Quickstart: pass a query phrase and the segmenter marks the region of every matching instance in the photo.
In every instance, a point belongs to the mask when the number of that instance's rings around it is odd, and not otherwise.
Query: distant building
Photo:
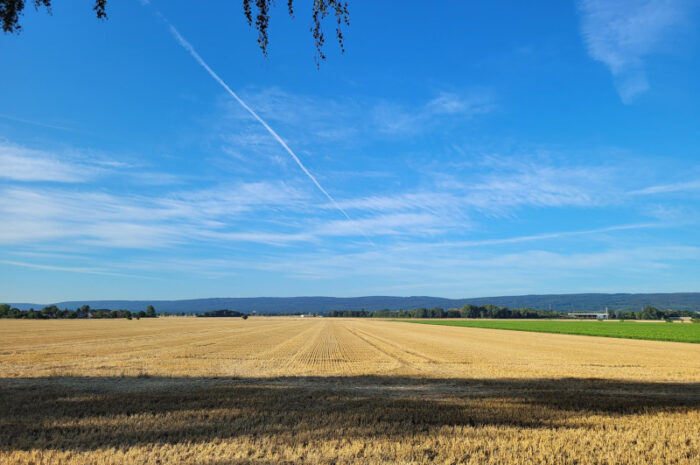
[[[675,323],[691,323],[692,317],[668,317],[668,321],[669,320]]]
[[[567,315],[573,318],[580,319],[603,320],[608,319],[608,312],[607,311],[603,312],[569,312]]]

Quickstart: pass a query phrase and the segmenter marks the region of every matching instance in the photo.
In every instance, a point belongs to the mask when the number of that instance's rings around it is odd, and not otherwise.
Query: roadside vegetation
[[[454,326],[477,328],[501,329],[508,330],[566,334],[649,340],[700,343],[700,324],[674,324],[650,322],[641,323],[618,321],[554,321],[550,320],[542,321],[476,321],[472,320],[468,321],[402,320],[413,323]]]

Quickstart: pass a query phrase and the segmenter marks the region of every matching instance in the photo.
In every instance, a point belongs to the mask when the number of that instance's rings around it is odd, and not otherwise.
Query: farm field
[[[566,321],[544,320],[401,320],[407,322],[425,324],[510,330],[608,337],[679,342],[700,343],[700,324],[671,324],[663,322],[639,322],[631,321],[627,322],[613,321]]]
[[[162,318],[150,320],[0,320],[0,464],[276,464],[281,463],[342,464],[515,463],[540,464],[697,464],[700,459],[700,344],[577,336],[352,319],[232,318]]]

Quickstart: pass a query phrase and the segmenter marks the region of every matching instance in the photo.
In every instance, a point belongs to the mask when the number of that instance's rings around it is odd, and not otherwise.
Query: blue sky
[[[297,0],[296,19],[288,18],[283,1],[272,13],[269,56],[264,59],[238,2],[208,2],[195,9],[186,1],[109,2],[109,21],[96,21],[89,1],[56,2],[52,16],[27,8],[21,35],[0,35],[0,217],[0,301],[46,302],[92,298],[169,299],[219,296],[366,295],[432,295],[459,297],[536,293],[700,291],[700,95],[697,84],[700,73],[699,7],[692,0],[487,2],[447,2],[438,10],[419,0],[397,8],[378,2],[351,0],[344,56],[329,36],[326,62],[316,69],[310,27],[310,3]],[[285,141],[309,173],[196,61],[155,13],[158,9],[220,78]]]

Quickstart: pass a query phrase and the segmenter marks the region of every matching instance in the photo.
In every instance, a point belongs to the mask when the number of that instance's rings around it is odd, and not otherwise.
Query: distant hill
[[[700,293],[611,294],[588,294],[564,294],[509,296],[452,299],[424,296],[401,297],[383,296],[352,297],[348,298],[322,297],[291,297],[213,298],[182,300],[147,300],[139,301],[117,300],[87,301],[71,301],[54,303],[60,308],[75,309],[86,304],[92,308],[123,309],[134,311],[144,310],[149,305],[153,305],[157,311],[202,313],[208,311],[226,309],[247,313],[256,312],[261,314],[278,313],[311,312],[325,313],[334,310],[373,310],[388,309],[393,310],[404,309],[441,307],[445,309],[459,307],[466,304],[483,305],[490,304],[512,308],[527,307],[544,310],[549,308],[561,311],[584,310],[599,310],[607,307],[612,310],[637,310],[646,305],[652,305],[662,309],[685,310],[700,310]],[[31,308],[39,309],[47,304],[15,303],[11,305],[24,310]]]

